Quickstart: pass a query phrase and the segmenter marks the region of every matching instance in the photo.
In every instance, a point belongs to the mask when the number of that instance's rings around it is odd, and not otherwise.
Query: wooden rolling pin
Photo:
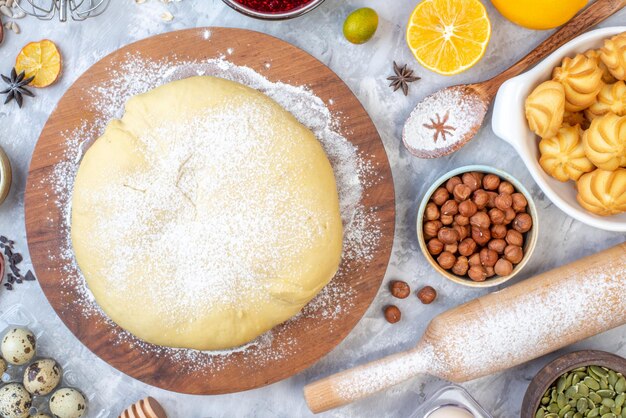
[[[308,385],[304,389],[305,398],[312,412],[317,413],[350,403],[424,373],[456,382],[464,382],[507,369],[626,323],[626,242],[607,250],[555,269],[502,290],[479,298],[441,314],[433,319],[415,348],[328,377]],[[554,255],[558,256],[560,249],[554,248]]]
[[[156,399],[148,397],[137,402],[129,407],[120,414],[118,418],[167,418],[165,411]]]

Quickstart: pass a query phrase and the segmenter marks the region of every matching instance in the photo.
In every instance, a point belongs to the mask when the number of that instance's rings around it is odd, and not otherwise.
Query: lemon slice
[[[34,77],[34,80],[28,85],[39,88],[46,87],[54,83],[59,77],[61,70],[61,55],[56,45],[51,40],[43,40],[39,42],[32,42],[26,45],[20,52],[17,57],[15,67],[17,73],[25,72],[25,78]]]

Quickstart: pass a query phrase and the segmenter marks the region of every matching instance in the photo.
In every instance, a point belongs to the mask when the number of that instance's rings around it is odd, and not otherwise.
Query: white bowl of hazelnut
[[[525,265],[530,258],[535,247],[538,233],[537,212],[529,193],[522,184],[506,172],[489,166],[474,165],[457,168],[439,178],[427,191],[418,211],[417,222],[418,241],[423,254],[432,266],[445,277],[457,283],[472,287],[488,287],[500,285],[514,277]]]

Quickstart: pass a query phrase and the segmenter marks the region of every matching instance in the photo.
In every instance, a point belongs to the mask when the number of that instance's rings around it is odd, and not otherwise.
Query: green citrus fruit
[[[362,44],[370,40],[374,35],[378,26],[378,16],[375,10],[368,8],[360,8],[349,14],[344,23],[343,32],[346,39],[353,44]]]

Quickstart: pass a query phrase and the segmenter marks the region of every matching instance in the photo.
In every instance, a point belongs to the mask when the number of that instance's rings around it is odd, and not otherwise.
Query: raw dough
[[[276,102],[254,89],[224,79],[202,76],[172,82],[129,100],[122,120],[113,120],[99,139],[87,151],[79,167],[73,192],[71,234],[77,261],[98,304],[112,320],[141,339],[158,345],[206,350],[226,349],[242,345],[297,314],[331,279],[338,269],[342,248],[342,227],[337,189],[331,164],[317,138]]]

